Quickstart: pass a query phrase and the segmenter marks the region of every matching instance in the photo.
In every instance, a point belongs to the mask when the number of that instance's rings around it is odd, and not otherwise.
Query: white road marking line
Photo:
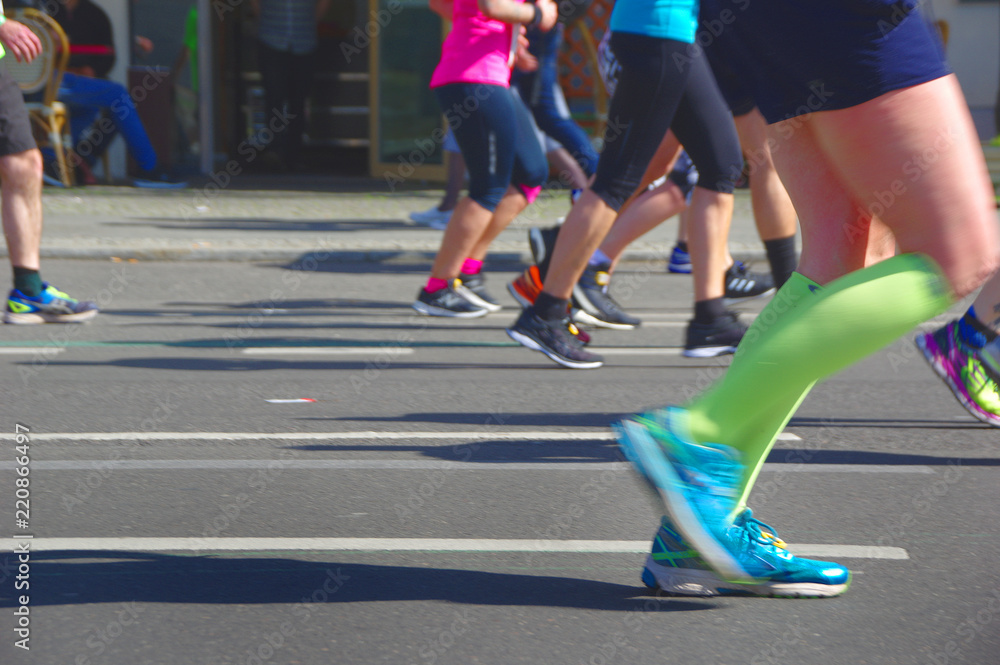
[[[688,324],[687,321],[643,321],[641,328],[686,328]]]
[[[649,549],[649,541],[606,540],[461,539],[433,538],[240,538],[233,537],[209,538],[135,537],[81,538],[37,537],[30,541],[31,552],[58,551],[97,552],[102,551],[137,552],[180,551],[296,551],[459,552],[557,552],[580,553],[646,553]],[[832,558],[854,558],[899,560],[910,559],[904,548],[881,546],[808,544],[790,544],[788,548],[800,556],[820,556]],[[13,551],[15,539],[7,539],[7,551]]]
[[[241,349],[241,353],[247,355],[378,355],[383,354],[391,356],[414,354],[414,348],[387,345],[378,347],[253,347]]]
[[[599,441],[615,440],[614,434],[607,429],[558,431],[512,430],[440,431],[386,432],[364,431],[340,432],[281,432],[275,433],[253,432],[141,432],[33,433],[32,441],[67,441],[76,443],[106,441],[204,441],[279,440],[302,441],[327,440],[448,440],[527,441]],[[791,433],[780,433],[777,440],[800,441],[801,437]]]
[[[58,347],[42,346],[40,347],[0,347],[0,355],[14,355],[37,354],[49,356],[64,352],[67,347]]]
[[[631,468],[628,462],[531,462],[420,460],[371,460],[291,459],[287,460],[267,459],[181,459],[177,460],[33,460],[30,467],[37,471],[94,471],[107,472],[113,470],[224,470],[231,469],[334,470],[392,470],[425,471],[444,470],[473,471],[627,471]],[[931,467],[922,465],[904,465],[765,463],[763,472],[786,473],[866,473],[935,474]],[[11,461],[0,462],[0,471],[13,471],[16,464]]]

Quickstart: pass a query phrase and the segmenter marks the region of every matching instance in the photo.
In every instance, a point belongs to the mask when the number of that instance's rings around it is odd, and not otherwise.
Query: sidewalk
[[[242,177],[223,190],[209,182],[183,190],[155,190],[126,187],[91,186],[67,190],[45,187],[43,198],[45,217],[42,257],[98,259],[292,261],[312,252],[319,260],[428,263],[437,251],[442,233],[410,222],[408,213],[429,208],[440,200],[441,189],[412,187],[391,193],[382,181],[321,176]],[[493,245],[491,263],[522,264],[530,260],[525,230],[533,226],[549,226],[569,211],[567,192],[550,190],[509,226]],[[761,261],[765,257],[753,223],[747,191],[738,191],[730,241],[731,252],[740,260]],[[676,221],[667,222],[630,247],[625,262],[664,261],[674,244]]]

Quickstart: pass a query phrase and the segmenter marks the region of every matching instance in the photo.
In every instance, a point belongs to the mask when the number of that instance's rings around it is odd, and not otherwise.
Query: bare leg
[[[750,188],[753,213],[759,236],[764,241],[788,237],[795,234],[797,225],[796,212],[775,168],[767,136],[766,123],[759,110],[755,109],[749,113],[734,118],[737,131],[744,154],[750,165]]]
[[[734,207],[734,198],[732,194],[724,194],[696,186],[693,193],[689,214],[691,221],[688,244],[691,260],[695,302],[724,297],[725,292],[725,274],[730,260],[726,243]]]
[[[0,157],[0,194],[2,198],[0,213],[11,265],[23,268],[38,270],[40,266],[40,249],[42,229],[42,208],[41,199],[42,177],[42,157],[37,149]]]
[[[489,248],[492,243],[517,215],[527,207],[528,203],[526,198],[519,188],[512,186],[508,189],[495,210],[489,223],[469,253],[467,257],[479,260],[484,260]]]
[[[554,250],[544,285],[544,292],[558,299],[567,299],[571,297],[573,288],[582,274],[590,257],[600,244],[609,231],[617,216],[617,212],[607,204],[591,190],[587,188],[572,207],[564,223]]]
[[[457,204],[450,221],[444,232],[440,248],[435,258],[430,277],[448,280],[458,277],[463,261],[469,257],[489,225],[494,215],[488,210],[468,197],[464,197]]]
[[[987,175],[984,157],[955,76],[950,75],[921,85],[897,90],[860,105],[835,112],[813,114],[809,120],[818,143],[864,210],[883,220],[895,236],[902,251],[923,253],[931,258],[943,272],[957,297],[963,297],[975,289],[1000,266],[1000,234],[997,227],[993,191]]]
[[[668,180],[655,189],[643,192],[624,213],[619,214],[610,231],[600,246],[601,251],[612,260],[612,270],[630,244],[668,219],[682,212],[686,206],[683,194],[677,185]]]
[[[974,302],[974,306],[978,320],[1000,334],[1000,272],[996,272],[984,286]]]

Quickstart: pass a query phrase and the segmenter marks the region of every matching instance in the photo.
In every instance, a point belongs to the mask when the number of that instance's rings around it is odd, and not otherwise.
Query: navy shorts
[[[754,100],[769,124],[815,111],[843,109],[864,103],[891,91],[934,80],[950,73],[936,29],[919,10],[916,0],[703,0],[701,18],[702,29],[712,40],[713,56],[722,57],[749,88]]]
[[[465,160],[469,176],[468,192],[471,199],[487,210],[494,211],[511,184],[529,188],[542,186],[548,174],[548,163],[535,135],[528,110],[508,87],[475,83],[452,83],[433,89]]]
[[[737,74],[711,36],[702,29],[698,34],[703,43],[707,44],[705,51],[715,79],[729,109],[735,118],[751,112],[756,106],[751,87]]]

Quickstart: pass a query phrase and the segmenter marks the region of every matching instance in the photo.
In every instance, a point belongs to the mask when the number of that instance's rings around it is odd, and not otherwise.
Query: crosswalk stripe
[[[649,541],[610,540],[477,539],[421,538],[285,538],[221,537],[216,538],[154,537],[106,537],[80,538],[38,537],[30,540],[7,539],[7,551],[12,551],[16,543],[27,543],[31,552],[62,551],[95,552],[240,551],[251,552],[274,551],[477,552],[516,552],[615,553],[639,554],[649,552]],[[789,550],[800,556],[901,560],[909,559],[908,551],[898,547],[859,545],[788,544]]]

